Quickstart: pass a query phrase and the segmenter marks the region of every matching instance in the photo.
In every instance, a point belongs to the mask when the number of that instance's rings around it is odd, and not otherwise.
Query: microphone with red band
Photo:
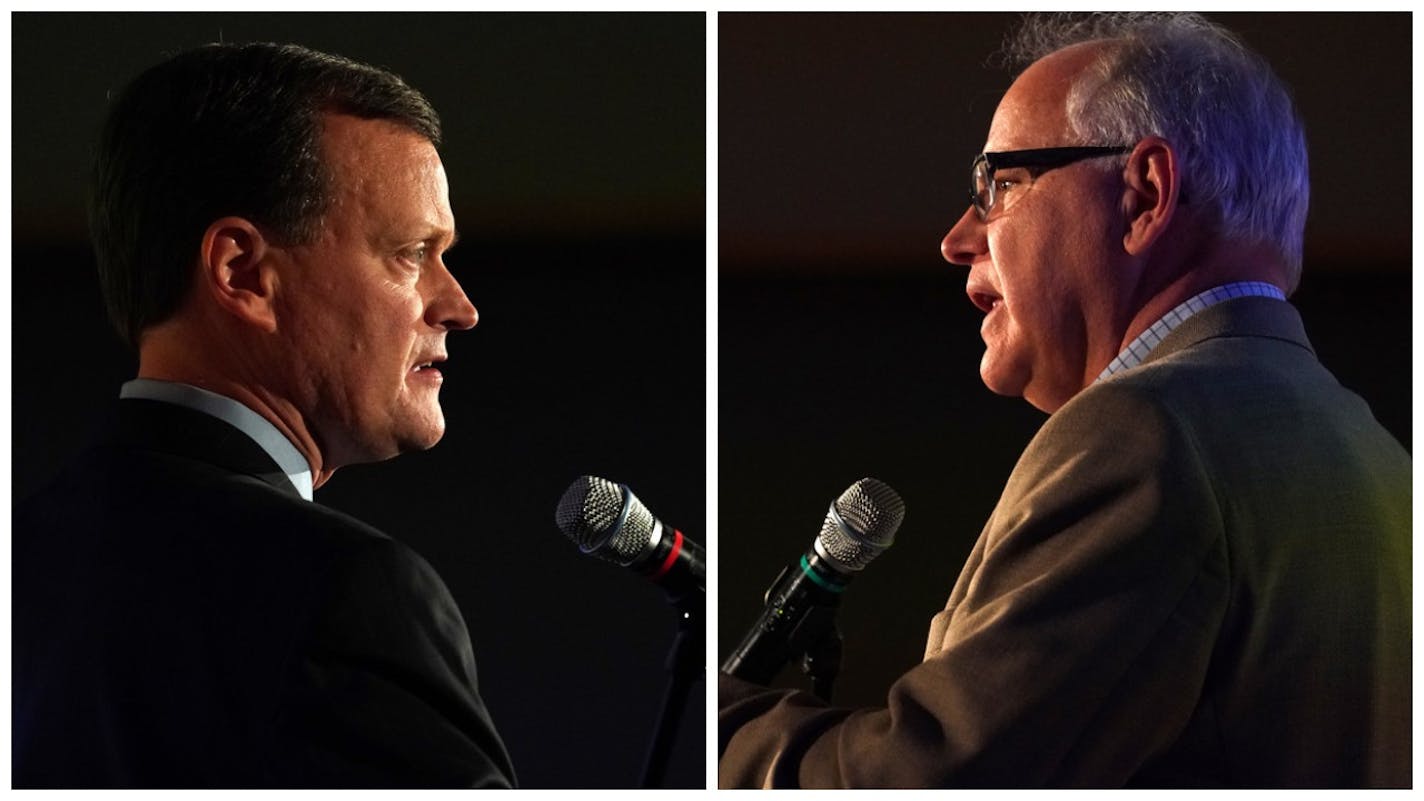
[[[594,476],[582,476],[571,484],[559,502],[556,512],[556,521],[561,531],[585,553],[632,569],[659,584],[673,600],[705,594],[705,553],[702,547],[677,530],[658,521],[626,486]]]

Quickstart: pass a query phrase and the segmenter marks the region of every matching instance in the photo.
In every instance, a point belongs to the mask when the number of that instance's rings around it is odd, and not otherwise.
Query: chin
[[[400,451],[427,450],[433,447],[443,438],[445,431],[445,421],[442,412],[437,408],[432,417],[423,421],[402,444]]]
[[[363,457],[352,461],[369,463],[389,460],[403,454],[428,450],[435,446],[442,438],[445,431],[443,417],[432,421],[409,421],[405,424],[380,432],[370,432],[364,447],[359,448]]]
[[[980,376],[983,383],[988,389],[996,394],[1008,397],[1020,397],[1024,395],[1027,380],[1019,376],[1016,371],[1006,369],[1000,360],[995,358],[992,350],[987,350],[981,361],[980,368]]]
[[[435,446],[443,437],[445,431],[443,420],[437,425],[424,425],[414,429],[402,432],[395,438],[395,453],[403,453],[428,450]]]
[[[402,448],[402,452],[409,451],[422,451],[432,449],[443,437],[443,428],[439,431],[434,433],[417,439],[412,442],[409,447]]]
[[[1047,414],[1052,414],[1063,405],[1063,401],[1056,401],[1044,398],[1032,392],[1025,392],[1023,395],[1024,400],[1037,409]]]

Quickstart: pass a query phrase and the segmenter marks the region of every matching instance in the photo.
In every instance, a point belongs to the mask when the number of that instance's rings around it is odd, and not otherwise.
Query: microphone
[[[891,487],[873,478],[864,478],[852,485],[830,506],[819,535],[798,562],[783,569],[766,593],[763,614],[720,668],[723,672],[754,683],[768,684],[788,661],[814,647],[833,630],[833,613],[847,585],[866,565],[893,543],[894,535],[905,515],[904,501]]]
[[[674,601],[697,593],[699,599],[705,594],[705,553],[702,547],[678,531],[658,521],[626,486],[593,476],[582,476],[572,483],[561,498],[556,511],[556,522],[561,531],[585,553],[632,569],[659,584]]]

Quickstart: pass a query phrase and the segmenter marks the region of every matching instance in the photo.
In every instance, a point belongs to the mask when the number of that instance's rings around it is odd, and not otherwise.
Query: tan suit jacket
[[[1221,303],[1189,319],[1162,342],[1143,365],[1088,388],[1051,416],[1023,454],[942,611],[932,620],[925,659],[891,686],[886,709],[830,709],[804,693],[770,690],[721,676],[719,782],[723,787],[1150,786],[1409,786],[1411,782],[1411,464],[1409,455],[1374,419],[1364,401],[1343,388],[1317,361],[1294,307],[1273,299],[1249,298]]]

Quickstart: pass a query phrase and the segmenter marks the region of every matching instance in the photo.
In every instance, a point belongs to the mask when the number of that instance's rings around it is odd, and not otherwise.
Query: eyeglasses
[[[996,170],[1014,168],[1035,168],[1035,177],[1043,172],[1087,159],[1127,153],[1133,150],[1132,146],[1082,146],[1033,149],[982,153],[973,160],[970,200],[980,221],[986,221],[998,199],[998,188],[994,177]]]

